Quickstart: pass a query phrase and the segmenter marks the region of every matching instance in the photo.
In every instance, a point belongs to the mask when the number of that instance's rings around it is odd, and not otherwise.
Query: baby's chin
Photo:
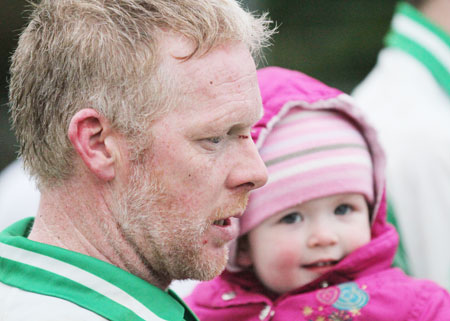
[[[298,290],[301,288],[310,284],[317,280],[324,274],[334,267],[337,262],[334,264],[332,264],[321,266],[321,263],[317,266],[313,266],[303,271],[302,275],[297,282],[289,281],[283,283],[285,284],[271,285],[265,284],[266,288],[278,296],[282,295],[286,293]]]

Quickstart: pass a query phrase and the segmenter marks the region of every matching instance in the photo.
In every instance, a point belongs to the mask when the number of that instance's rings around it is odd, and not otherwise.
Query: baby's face
[[[295,207],[283,211],[269,218],[248,233],[249,250],[245,253],[240,253],[241,259],[247,255],[247,265],[253,265],[254,271],[265,286],[272,291],[281,294],[307,284],[331,269],[348,254],[369,242],[371,237],[368,207],[364,197],[359,194],[340,194],[312,200]]]

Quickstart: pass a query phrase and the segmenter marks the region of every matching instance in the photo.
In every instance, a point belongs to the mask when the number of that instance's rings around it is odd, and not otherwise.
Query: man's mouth
[[[230,218],[224,218],[226,219],[222,219],[214,221],[213,224],[217,226],[225,227],[231,225],[231,221]]]

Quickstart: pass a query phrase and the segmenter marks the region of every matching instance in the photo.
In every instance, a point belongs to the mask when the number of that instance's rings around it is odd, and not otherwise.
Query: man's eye
[[[301,221],[302,219],[301,214],[296,212],[295,212],[288,214],[281,218],[279,222],[285,224],[293,224]]]
[[[210,137],[212,138],[207,138],[206,140],[211,143],[213,144],[217,144],[221,142],[222,141],[222,137]]]
[[[335,208],[334,213],[337,215],[343,215],[347,214],[352,211],[353,208],[350,205],[346,204],[341,204]]]

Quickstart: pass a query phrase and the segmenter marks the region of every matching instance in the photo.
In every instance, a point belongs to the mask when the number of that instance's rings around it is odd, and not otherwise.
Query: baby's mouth
[[[328,260],[324,261],[318,261],[310,264],[306,264],[302,266],[305,268],[318,268],[327,267],[331,267],[337,264],[340,261],[334,260]]]

